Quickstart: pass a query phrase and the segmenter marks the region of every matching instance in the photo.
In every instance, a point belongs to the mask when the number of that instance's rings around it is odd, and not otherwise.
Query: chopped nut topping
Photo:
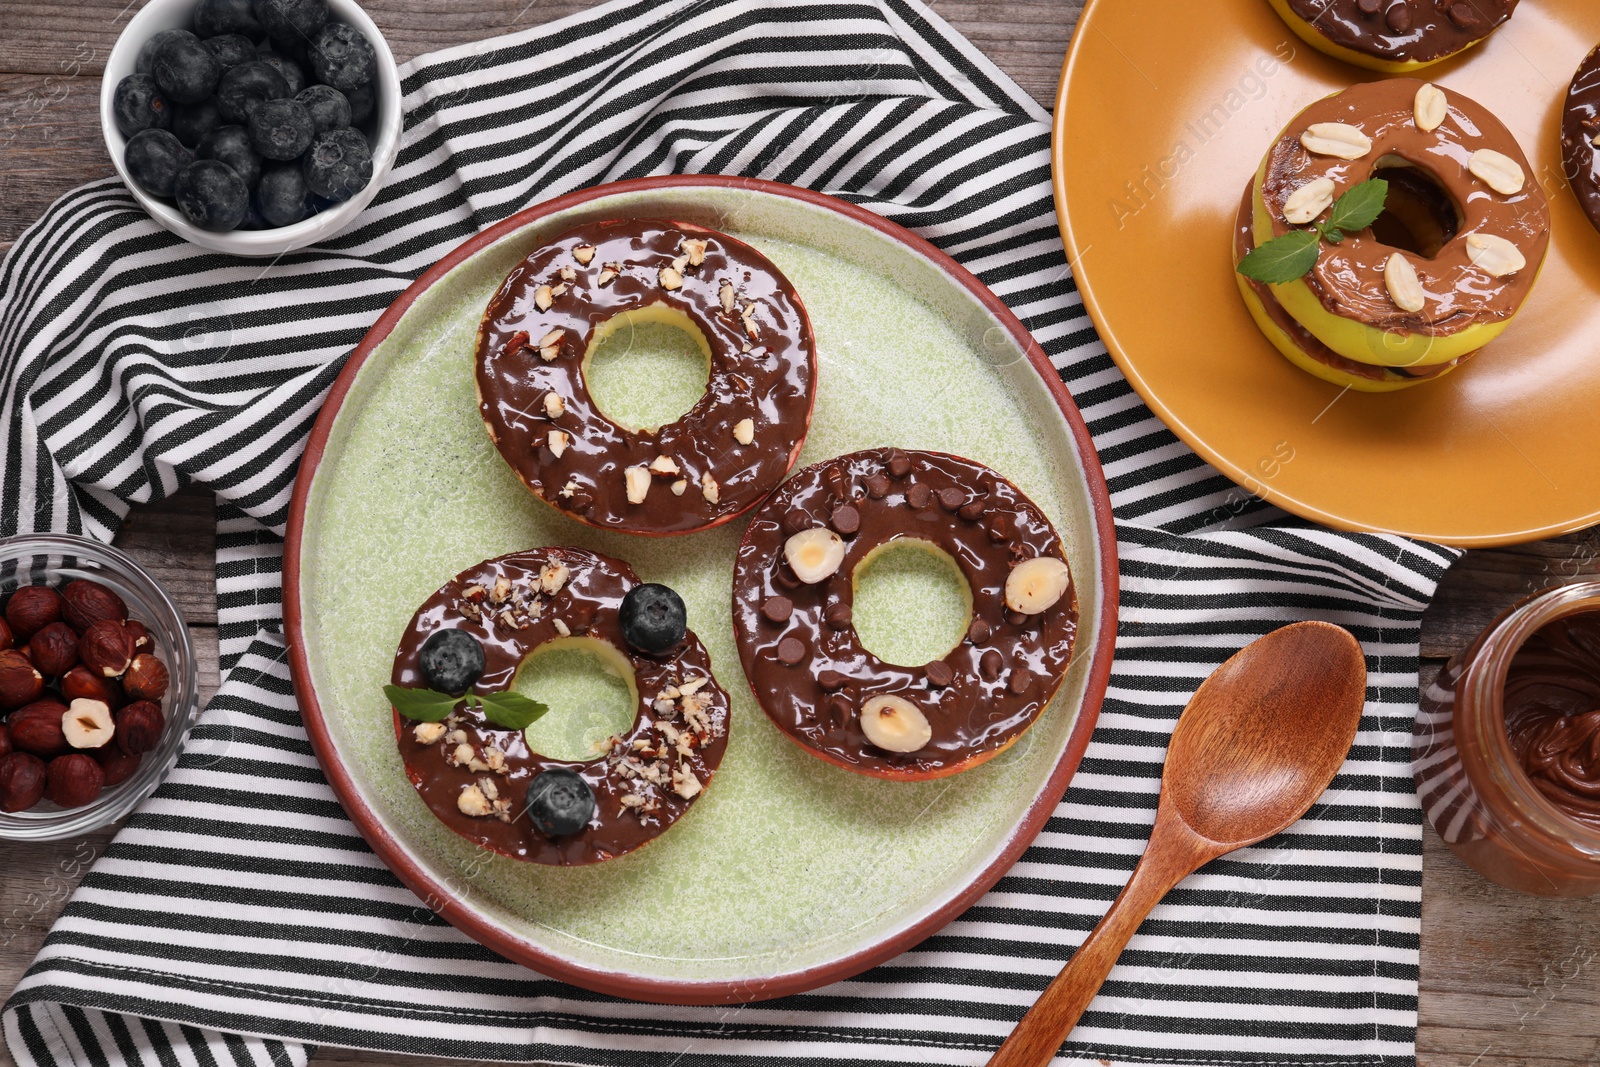
[[[557,328],[549,331],[541,339],[538,345],[541,359],[547,362],[554,360],[559,354],[559,347],[565,335],[565,329]]]
[[[563,498],[570,498],[574,496],[577,489],[577,483],[573,480],[569,479],[559,492],[558,495]]]
[[[754,434],[754,423],[752,418],[744,418],[735,424],[733,428],[733,437],[739,445],[748,445],[753,442]]]
[[[508,769],[504,752],[493,744],[483,746],[482,759],[489,769],[495,773],[500,774],[507,773]],[[495,794],[490,794],[485,790],[491,799],[495,799]]]
[[[560,276],[566,282],[570,282],[576,279],[576,270],[570,266],[563,266],[560,270]]]
[[[471,744],[463,742],[455,746],[447,761],[453,765],[467,764],[476,758],[476,753]]]
[[[561,590],[567,581],[570,573],[569,568],[563,563],[557,561],[548,563],[543,566],[540,573],[540,587],[545,594],[553,595]]]
[[[640,464],[626,468],[625,473],[625,482],[626,498],[630,504],[640,504],[644,502],[650,487],[651,474],[648,468]]]
[[[686,491],[688,484],[687,479],[680,479],[672,483],[671,490],[674,495],[681,496]]]
[[[502,611],[499,616],[499,621],[509,629],[519,628],[516,621],[515,617],[509,608]]]
[[[681,473],[679,467],[673,459],[664,455],[658,455],[649,465],[650,471],[656,474],[667,476],[675,475]]]
[[[759,328],[754,319],[754,305],[750,303],[744,303],[741,310],[741,319],[747,333],[751,340],[759,339]]]
[[[479,786],[474,783],[463,787],[457,801],[458,810],[462,813],[469,816],[480,817],[490,815],[493,809],[491,803]]]
[[[687,265],[698,266],[703,262],[708,242],[703,239],[695,239],[685,238],[680,240],[678,248],[686,253]]]
[[[679,289],[683,281],[682,273],[670,266],[661,269],[658,276],[658,280],[661,287],[670,291]]]
[[[670,267],[680,275],[685,273],[689,264],[689,258],[686,254],[675,258]]]
[[[539,310],[546,311],[550,309],[553,305],[554,299],[552,287],[548,285],[541,285],[535,292],[535,303]]]
[[[419,744],[430,745],[439,741],[446,732],[446,726],[441,722],[424,722],[418,724],[413,731],[414,738]]]
[[[673,770],[671,779],[674,792],[684,799],[691,799],[700,793],[702,789],[702,785],[696,777],[687,767],[679,766]]]
[[[735,289],[730,282],[725,279],[721,282],[719,294],[722,307],[725,313],[731,314],[735,309]]]
[[[443,738],[445,742],[452,745],[458,745],[467,742],[467,735],[465,731],[460,729],[454,729]]]
[[[597,250],[595,246],[587,244],[583,244],[575,247],[573,250],[573,255],[580,265],[587,266],[592,260]]]
[[[570,637],[571,631],[565,621],[559,618],[552,619],[552,625],[560,637]]]
[[[627,794],[620,797],[620,803],[624,808],[635,809],[643,808],[646,803],[645,798],[631,794]]]
[[[552,419],[560,417],[565,412],[565,402],[559,393],[550,392],[545,395],[543,403],[544,410],[547,416]]]
[[[546,444],[554,457],[560,458],[567,449],[570,443],[570,435],[563,431],[553,430],[549,433]]]
[[[619,275],[621,271],[621,265],[614,263],[606,263],[598,276],[597,282],[600,287],[605,287]]]
[[[700,676],[685,681],[679,688],[679,692],[685,696],[693,695],[707,683],[708,678]]]
[[[509,597],[511,593],[511,582],[506,576],[499,576],[490,594],[490,599],[497,604],[504,603]]]
[[[486,595],[486,591],[482,585],[476,584],[467,586],[463,590],[463,597],[469,601],[479,601]]]
[[[568,288],[565,283],[560,283],[552,288],[552,295],[558,298],[563,295],[564,295]]]
[[[702,493],[707,502],[715,505],[719,502],[719,485],[708,471],[702,475],[701,482]]]

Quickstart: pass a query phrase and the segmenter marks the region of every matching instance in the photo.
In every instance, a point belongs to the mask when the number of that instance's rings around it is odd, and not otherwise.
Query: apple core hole
[[[1383,244],[1430,259],[1436,258],[1442,248],[1458,235],[1464,215],[1451,195],[1431,172],[1396,156],[1388,156],[1378,160],[1372,177],[1388,180],[1389,190],[1384,209],[1371,226],[1372,236]]]

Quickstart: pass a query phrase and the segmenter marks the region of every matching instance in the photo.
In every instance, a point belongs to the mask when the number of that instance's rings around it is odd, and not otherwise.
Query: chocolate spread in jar
[[[1432,176],[1461,215],[1455,234],[1430,259],[1384,243],[1371,229],[1348,235],[1338,245],[1323,241],[1315,268],[1303,279],[1330,313],[1384,330],[1447,337],[1475,325],[1501,322],[1516,314],[1531,291],[1549,246],[1550,210],[1531,166],[1511,132],[1490,111],[1456,91],[1446,90],[1448,112],[1442,124],[1431,132],[1418,128],[1415,118],[1416,93],[1425,83],[1416,79],[1400,78],[1360,84],[1311,104],[1292,120],[1270,150],[1260,192],[1270,217],[1271,232],[1257,235],[1257,245],[1295,230],[1282,216],[1286,199],[1299,187],[1322,176],[1333,180],[1337,195],[1394,167],[1409,166]],[[1355,161],[1309,152],[1300,141],[1307,128],[1320,122],[1354,126],[1372,141],[1372,149]],[[1416,268],[1427,302],[1420,312],[1407,312],[1398,307],[1386,287],[1384,267],[1395,251],[1402,251]],[[1499,277],[1473,264],[1467,238],[1476,233],[1505,239],[1517,247],[1527,264],[1514,273]],[[1482,148],[1500,153],[1520,166],[1526,178],[1520,193],[1498,193],[1469,171],[1469,160]]]
[[[880,778],[934,778],[966,769],[1004,750],[1032,725],[1057,690],[1070,664],[1078,624],[1075,586],[1043,613],[1025,616],[1007,609],[1006,580],[1017,563],[1045,555],[1065,561],[1061,539],[1049,520],[1015,485],[982,464],[946,454],[890,448],[846,454],[799,471],[756,513],[738,550],[733,581],[733,613],[741,660],[757,701],[776,726],[796,742],[829,762]],[[929,542],[956,562],[972,591],[972,615],[965,638],[943,657],[921,667],[888,664],[863,647],[852,623],[855,570],[874,549],[900,538]],[[899,696],[912,702],[928,718],[932,739],[918,751],[893,754],[868,741],[859,721],[862,705],[876,696]],[[845,555],[834,574],[815,584],[800,582],[784,559],[789,536],[818,527],[834,529],[845,541]]]
[[[1600,230],[1600,149],[1595,142],[1600,136],[1600,47],[1596,47],[1581,64],[1570,87],[1563,115],[1562,132],[1562,145],[1565,174],[1587,217],[1596,228]]]
[[[1289,8],[1333,44],[1386,61],[1407,62],[1429,62],[1450,56],[1485,38],[1513,15],[1519,0],[1288,0]]]
[[[551,642],[589,638],[615,649],[630,666],[639,701],[633,725],[589,761],[551,759],[530,749],[522,731],[499,728],[474,709],[459,709],[445,723],[440,737],[425,741],[417,735],[418,724],[396,715],[397,742],[410,780],[434,815],[452,830],[477,844],[516,859],[551,865],[583,865],[614,858],[648,843],[671,827],[706,790],[724,755],[729,727],[729,699],[712,675],[709,652],[691,631],[677,647],[659,655],[630,649],[622,635],[619,612],[624,595],[641,581],[625,562],[576,548],[542,548],[489,560],[463,571],[422,604],[401,637],[390,680],[404,688],[428,688],[417,661],[423,644],[438,628],[460,628],[479,641],[485,653],[486,668],[470,692],[495,693],[511,688],[518,670],[530,652]],[[571,769],[589,784],[597,806],[589,824],[579,832],[550,838],[535,827],[525,810],[527,786],[541,771]],[[494,785],[496,812],[480,815],[463,813],[458,802],[462,791],[487,779]],[[470,747],[471,762],[458,760],[462,744]]]
[[[1589,612],[1557,620],[1539,629],[1515,654],[1507,671],[1503,701],[1506,727],[1517,761],[1543,796],[1569,817],[1600,828],[1600,612]]]

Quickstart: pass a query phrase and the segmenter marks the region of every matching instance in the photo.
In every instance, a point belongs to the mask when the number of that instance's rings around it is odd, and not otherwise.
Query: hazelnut
[[[110,708],[105,704],[96,700],[80,699],[74,701],[62,718],[63,734],[68,744],[75,749],[96,749],[104,746],[113,738],[114,724]]]
[[[124,628],[134,640],[135,653],[153,651],[155,647],[153,637],[145,625],[135,620],[126,620],[123,624]]]
[[[43,628],[33,635],[28,644],[27,653],[37,670],[47,676],[62,676],[78,664],[78,636],[71,626],[64,622],[55,622]]]
[[[134,657],[122,679],[123,688],[128,698],[134,701],[160,701],[166,694],[170,679],[168,668],[158,657],[144,652]]]
[[[96,622],[107,619],[118,621],[127,620],[128,612],[126,604],[120,596],[102,584],[86,579],[79,579],[70,583],[62,590],[63,618],[80,633]]]
[[[123,704],[125,699],[117,681],[96,675],[80,664],[74,667],[60,678],[59,687],[66,700],[88,699],[100,701],[114,710]]]
[[[43,677],[26,655],[16,650],[0,651],[0,708],[17,708],[37,700],[44,688]]]
[[[116,745],[126,754],[135,755],[150,751],[158,746],[164,732],[164,716],[159,706],[151,700],[141,700],[130,704],[117,711],[114,716]]]
[[[101,620],[93,623],[84,630],[79,645],[79,657],[82,663],[90,672],[106,678],[117,678],[127,671],[133,658],[133,639],[118,620]]]
[[[110,788],[120,784],[133,776],[142,761],[142,755],[124,753],[116,745],[107,745],[92,751],[92,756],[101,767],[104,774],[104,787]]]
[[[68,747],[62,726],[63,716],[69,711],[66,706],[54,700],[41,700],[27,705],[11,714],[8,721],[12,744],[15,749],[41,757],[50,757],[66,752]]]
[[[0,618],[0,650],[4,650],[12,648],[15,644],[15,638],[12,630],[9,624],[2,618]]]
[[[74,753],[54,758],[47,766],[47,794],[50,800],[62,808],[78,808],[92,803],[103,791],[105,775],[101,767],[92,757],[82,753]]]
[[[5,617],[14,633],[14,640],[24,641],[49,624],[60,620],[62,615],[62,603],[60,595],[53,589],[47,586],[28,586],[17,589],[6,604]]]
[[[0,759],[0,810],[7,812],[20,812],[33,807],[44,795],[47,775],[46,766],[38,757],[25,753],[15,752]]]

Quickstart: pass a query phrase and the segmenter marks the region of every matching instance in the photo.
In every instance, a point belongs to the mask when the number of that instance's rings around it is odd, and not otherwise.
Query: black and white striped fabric
[[[981,1064],[1101,915],[1134,865],[1152,821],[1166,737],[1189,693],[1232,650],[1291,619],[1317,617],[1348,625],[1365,644],[1371,678],[1366,714],[1351,758],[1324,802],[1287,834],[1208,866],[1156,909],[1063,1052],[1063,1063],[1328,1066],[1414,1063],[1420,896],[1420,818],[1408,768],[1421,613],[1453,552],[1395,537],[1339,534],[1289,519],[1226,482],[1152,418],[1097,342],[1067,269],[1051,202],[1047,113],[915,0],[623,0],[575,19],[421,58],[404,68],[406,132],[396,169],[358,227],[329,245],[266,264],[201,252],[156,228],[113,180],[71,192],[15,245],[0,275],[4,530],[79,530],[109,538],[128,508],[198,482],[219,497],[218,590],[225,680],[170,781],[135,815],[87,877],[3,1014],[10,1051],[22,1065],[303,1065],[319,1043],[480,1059],[633,1065]],[[431,915],[368,852],[321,777],[301,727],[280,638],[280,539],[301,444],[343,357],[409,281],[463,239],[525,206],[595,182],[673,171],[740,173],[809,186],[868,206],[922,234],[970,267],[1009,303],[1050,353],[1091,427],[1115,498],[1124,581],[1117,658],[1099,727],[1075,780],[1036,845],[980,904],[925,943],[865,975],[807,995],[733,1008],[669,1008],[621,1002],[563,985],[496,958]]]

